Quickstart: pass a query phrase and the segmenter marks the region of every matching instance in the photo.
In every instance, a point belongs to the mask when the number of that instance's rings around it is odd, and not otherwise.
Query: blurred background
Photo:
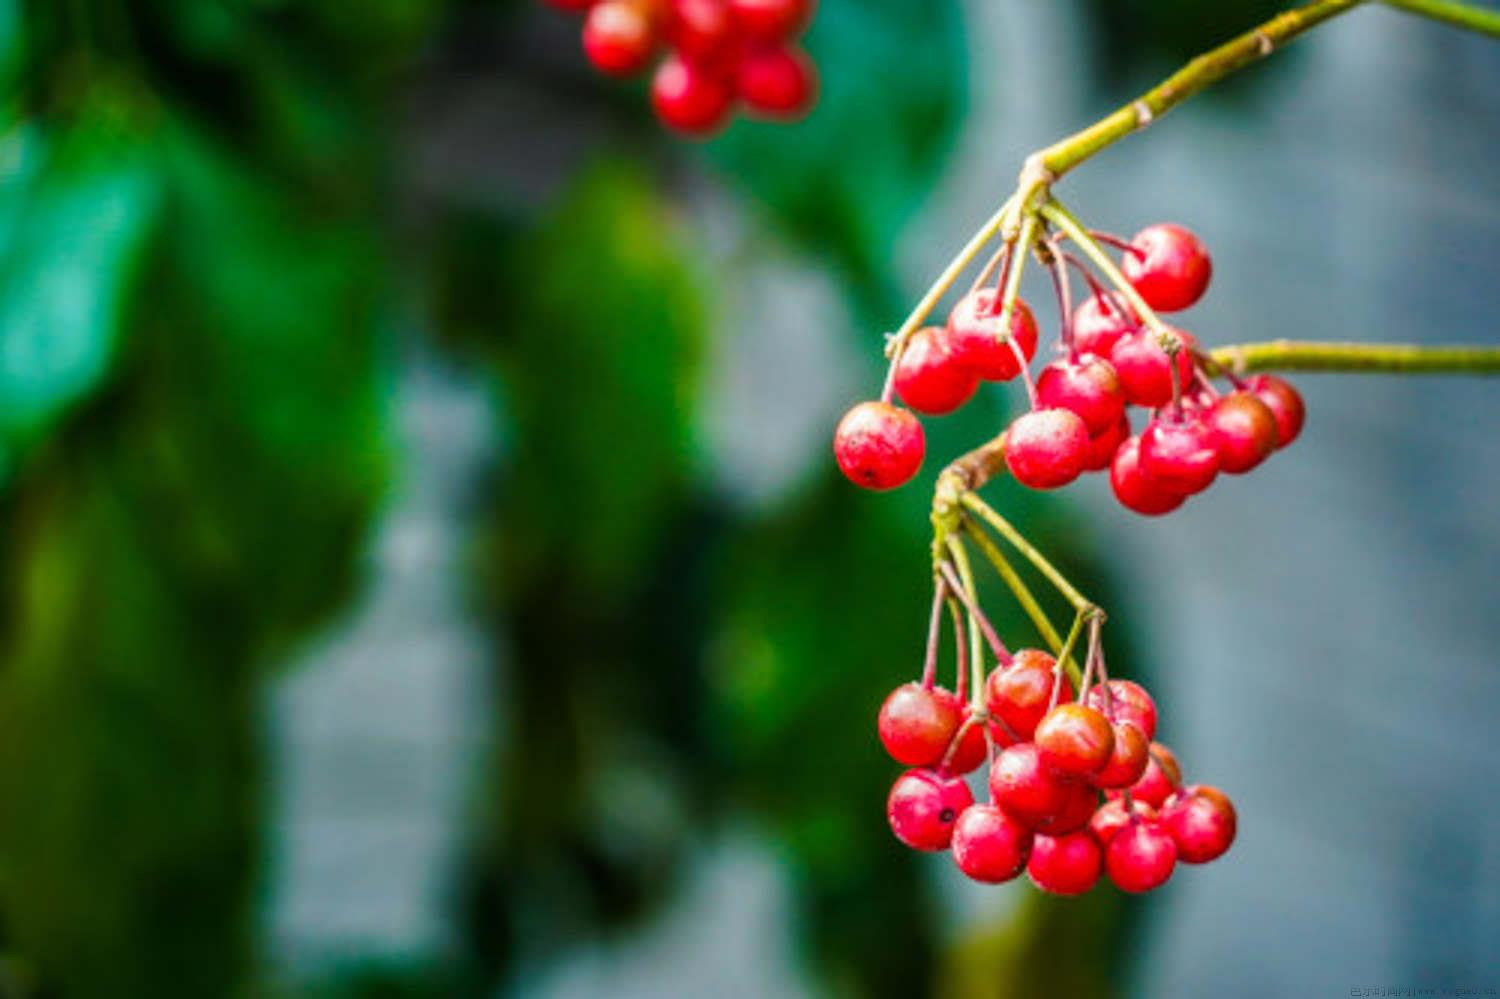
[[[824,78],[821,104],[797,126],[739,123],[704,145],[673,140],[652,120],[641,85],[602,81],[579,54],[577,19],[526,0],[0,0],[0,995],[26,997],[1146,996],[1375,994],[1360,989],[1500,989],[1500,805],[1488,786],[1500,684],[1500,406],[1480,379],[1301,377],[1310,423],[1298,446],[1159,523],[1121,512],[1099,480],[1045,498],[996,483],[990,496],[1109,607],[1111,663],[1152,685],[1187,775],[1228,789],[1242,817],[1235,851],[1140,901],[1105,888],[1078,902],[964,882],[945,857],[909,854],[888,835],[882,805],[894,770],[873,735],[884,693],[919,671],[927,602],[926,509],[936,468],[1001,427],[1014,395],[995,387],[959,415],[929,422],[929,466],[913,487],[880,497],[848,487],[829,460],[829,432],[843,408],[878,391],[880,339],[1010,187],[1022,155],[1109,110],[1189,55],[1271,14],[1259,0],[823,0],[806,42]],[[1209,344],[1279,337],[1494,342],[1500,222],[1500,46],[1377,8],[1354,12],[1070,175],[1060,193],[1095,226],[1126,232],[1163,218],[1191,224],[1215,251],[1216,286],[1183,323]],[[995,592],[988,600],[1012,645],[1034,638]]]

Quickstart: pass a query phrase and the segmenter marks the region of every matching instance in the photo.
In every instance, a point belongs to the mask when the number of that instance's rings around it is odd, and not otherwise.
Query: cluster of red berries
[[[1232,380],[1228,392],[1216,390],[1193,335],[1173,330],[1183,346],[1172,356],[1121,294],[1096,287],[1075,312],[1063,296],[1062,357],[1046,365],[1033,383],[1028,368],[1037,351],[1038,329],[1030,309],[1017,299],[1007,329],[1002,329],[1001,297],[995,288],[979,287],[958,300],[944,325],[915,330],[895,359],[890,386],[910,411],[883,401],[861,402],[846,414],[835,433],[835,454],[841,469],[853,482],[870,489],[890,489],[909,481],[922,465],[926,438],[914,411],[931,415],[950,413],[971,399],[981,381],[1006,381],[1025,375],[1033,406],[1007,428],[1004,447],[1006,464],[1018,482],[1035,489],[1061,488],[1088,471],[1108,470],[1114,494],[1123,506],[1145,515],[1165,514],[1208,487],[1220,473],[1243,474],[1298,437],[1306,414],[1298,391],[1272,374]],[[1148,307],[1157,312],[1178,311],[1195,303],[1205,291],[1212,271],[1209,254],[1195,234],[1176,224],[1155,224],[1122,246],[1121,271]],[[1153,411],[1142,433],[1134,435],[1127,410],[1132,404]]]
[[[994,884],[1011,880],[1025,870],[1038,889],[1061,895],[1084,894],[1104,876],[1125,892],[1147,892],[1167,882],[1178,863],[1203,864],[1225,854],[1236,836],[1236,813],[1228,797],[1212,786],[1183,784],[1180,766],[1170,750],[1154,741],[1157,719],[1156,706],[1144,687],[1127,680],[1106,680],[1085,689],[1079,702],[1051,654],[1026,648],[991,672],[984,685],[982,709],[965,705],[961,697],[927,680],[898,686],[880,708],[877,732],[891,757],[910,768],[893,785],[887,803],[888,820],[898,840],[915,850],[951,850],[958,867],[973,880]],[[988,769],[989,803],[977,803],[964,776],[987,760],[991,743],[1000,749]]]
[[[816,98],[817,78],[813,63],[794,42],[811,17],[814,0],[545,0],[556,8],[586,12],[582,33],[583,50],[592,64],[604,74],[625,77],[646,70],[662,47],[671,50],[657,66],[651,84],[651,100],[658,118],[671,129],[690,135],[708,135],[723,126],[741,103],[752,115],[788,121],[807,113]]]

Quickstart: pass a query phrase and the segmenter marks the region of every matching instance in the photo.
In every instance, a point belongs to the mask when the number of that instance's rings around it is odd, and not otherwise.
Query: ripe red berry
[[[726,121],[731,110],[733,95],[727,82],[710,67],[699,66],[675,54],[662,61],[653,78],[651,90],[654,109],[663,123],[676,131],[693,136],[703,136],[714,132]]]
[[[1186,498],[1185,494],[1171,489],[1148,472],[1140,461],[1140,436],[1131,436],[1119,446],[1112,462],[1110,472],[1110,483],[1117,500],[1128,509],[1146,516],[1162,515],[1180,507]]]
[[[1056,837],[1040,835],[1035,837],[1027,869],[1028,876],[1038,888],[1053,894],[1068,896],[1083,894],[1092,888],[1099,878],[1103,862],[1103,853],[1098,842],[1090,832],[1080,831]]]
[[[877,726],[879,738],[889,754],[898,762],[908,766],[922,766],[935,765],[941,761],[961,723],[964,707],[955,695],[940,687],[926,688],[915,682],[898,686],[886,699],[879,712]]]
[[[1212,787],[1193,785],[1185,788],[1171,798],[1161,812],[1161,824],[1169,832],[1177,846],[1178,859],[1186,863],[1206,863],[1224,854],[1232,844],[1236,834],[1237,818],[1232,804],[1226,795]]]
[[[973,396],[979,384],[978,376],[960,362],[952,348],[946,329],[942,327],[928,327],[919,330],[911,336],[900,356],[894,376],[894,389],[901,400],[916,411],[933,415],[947,414],[959,408]]]
[[[1075,413],[1065,409],[1044,409],[1027,412],[1016,419],[1007,431],[1005,443],[1005,459],[1008,468],[1019,483],[1033,489],[1052,489],[1068,484],[1082,473],[1089,450],[1090,438],[1084,423]]]
[[[1169,413],[1152,420],[1141,436],[1140,461],[1148,474],[1170,491],[1190,495],[1203,491],[1211,485],[1219,470],[1219,451],[1213,429],[1195,415]]]
[[[1146,227],[1136,234],[1122,260],[1122,269],[1126,277],[1152,309],[1167,312],[1184,309],[1195,303],[1206,290],[1212,271],[1211,259],[1202,242],[1188,229],[1170,222]]]
[[[1141,778],[1129,789],[1133,797],[1160,809],[1181,784],[1181,769],[1175,757],[1168,748],[1152,741],[1147,766]],[[1105,793],[1112,798],[1120,796],[1122,791],[1110,790]]]
[[[1087,827],[1098,804],[1099,792],[1091,785],[1079,782],[1067,782],[1065,799],[1058,811],[1036,822],[1034,827],[1038,833],[1055,836],[1064,835]]]
[[[975,804],[960,815],[952,834],[952,851],[958,867],[972,879],[987,883],[1000,883],[1016,878],[1025,867],[1032,848],[1033,834],[1022,824],[994,805]]]
[[[1300,394],[1289,382],[1274,375],[1264,374],[1249,379],[1246,387],[1263,401],[1275,416],[1278,430],[1277,448],[1285,447],[1298,437],[1305,421],[1305,406]]]
[[[736,76],[736,90],[749,108],[763,116],[779,120],[791,120],[801,117],[811,109],[816,97],[817,77],[813,63],[801,50],[785,46],[771,46],[749,50],[740,61]]]
[[[1106,802],[1095,811],[1089,823],[1090,830],[1102,845],[1106,846],[1119,830],[1131,824],[1131,814],[1139,821],[1155,821],[1158,817],[1158,812],[1153,806],[1137,799],[1132,801],[1131,813],[1126,813],[1124,798],[1116,798]]]
[[[734,36],[734,27],[726,0],[669,0],[665,34],[670,45],[679,52],[697,62],[711,60],[724,50]]]
[[[947,322],[953,350],[960,360],[983,380],[1008,381],[1020,373],[1021,367],[1010,344],[1002,339],[1004,332],[1001,326],[995,290],[983,287],[967,294],[956,303]],[[1034,317],[1024,302],[1018,299],[1013,309],[1010,326],[1010,336],[1028,363],[1035,356],[1038,334]]]
[[[1149,762],[1149,741],[1137,726],[1129,722],[1117,721],[1111,726],[1114,740],[1110,757],[1106,764],[1092,779],[1095,786],[1102,788],[1121,788],[1130,786],[1141,778]]]
[[[1070,410],[1081,418],[1091,436],[1108,431],[1117,425],[1124,412],[1125,401],[1118,377],[1110,362],[1092,355],[1081,355],[1077,361],[1062,359],[1043,367],[1036,383],[1038,406],[1042,408],[1058,408]]]
[[[1105,869],[1111,881],[1122,890],[1133,893],[1147,892],[1165,883],[1172,875],[1177,860],[1177,849],[1171,836],[1156,822],[1135,821],[1120,829],[1110,840],[1105,852]]]
[[[1121,295],[1116,292],[1108,292],[1103,295],[1092,295],[1083,301],[1072,316],[1074,344],[1080,352],[1093,354],[1107,359],[1118,339],[1139,327],[1139,321]]]
[[[954,825],[959,815],[973,804],[972,794],[961,777],[943,776],[932,770],[913,769],[905,772],[893,784],[887,803],[887,815],[893,832],[900,841],[914,849],[930,851],[945,850],[950,844]]]
[[[1109,763],[1114,744],[1113,728],[1100,712],[1085,705],[1071,703],[1058,705],[1041,720],[1035,731],[1035,742],[1043,764],[1063,777],[1076,779],[1092,777]]]
[[[840,421],[834,436],[834,451],[839,467],[850,480],[865,488],[876,490],[893,489],[909,481],[919,469],[925,452],[925,436],[920,422],[909,412],[882,402],[871,401],[857,404]]]
[[[583,48],[588,59],[600,71],[610,75],[627,76],[643,69],[650,60],[657,42],[650,18],[644,8],[627,0],[606,0],[589,10],[582,29]]]
[[[1023,649],[1015,653],[1010,666],[994,669],[986,680],[985,699],[987,710],[1021,740],[1031,740],[1038,723],[1049,709],[1055,676],[1055,660],[1049,653],[1034,649]],[[1067,678],[1062,677],[1059,704],[1073,700],[1073,689]]]
[[[1131,427],[1128,415],[1122,414],[1120,418],[1112,427],[1101,433],[1091,436],[1087,455],[1085,461],[1085,472],[1101,471],[1110,467],[1119,448],[1131,435]]]
[[[1204,423],[1212,429],[1217,446],[1221,471],[1231,474],[1242,474],[1260,464],[1276,447],[1278,432],[1275,414],[1256,396],[1250,392],[1236,391],[1218,399],[1202,416]]]
[[[1078,786],[1064,780],[1042,763],[1039,751],[1034,743],[1019,743],[1000,751],[988,775],[992,799],[1016,819],[1031,827],[1062,813],[1073,797]]]
[[[1140,685],[1133,681],[1122,679],[1111,679],[1108,683],[1091,687],[1085,698],[1085,703],[1102,712],[1113,722],[1130,724],[1139,729],[1148,741],[1155,737],[1157,722],[1157,710],[1151,695]]]
[[[745,37],[759,41],[780,41],[791,37],[800,31],[810,17],[814,0],[729,0],[730,11],[736,25]]]
[[[1145,328],[1120,337],[1113,346],[1110,357],[1126,399],[1133,404],[1153,408],[1164,406],[1172,399],[1172,370],[1169,355],[1161,346],[1155,333]],[[1193,376],[1193,364],[1187,335],[1178,331],[1185,344],[1176,357],[1181,388],[1186,389]]]
[[[984,734],[984,726],[977,722],[964,729],[963,724],[971,716],[971,710],[965,705],[959,730],[963,735],[956,735],[958,743],[947,765],[948,772],[955,774],[966,774],[974,770],[988,759],[988,747]]]

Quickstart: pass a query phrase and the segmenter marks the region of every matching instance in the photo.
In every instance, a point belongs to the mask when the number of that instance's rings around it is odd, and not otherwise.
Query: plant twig
[[[1343,342],[1290,341],[1283,339],[1221,347],[1213,350],[1210,357],[1218,365],[1237,374],[1275,370],[1297,371],[1459,374],[1500,375],[1500,347],[1437,346]]]
[[[1500,38],[1500,11],[1482,9],[1448,0],[1382,0],[1386,5],[1415,15],[1446,23],[1463,29]]]

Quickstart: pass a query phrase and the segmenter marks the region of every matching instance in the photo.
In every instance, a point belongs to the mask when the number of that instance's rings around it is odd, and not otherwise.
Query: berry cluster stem
[[[1447,0],[1383,0],[1385,5],[1413,14],[1449,24],[1467,30],[1500,38],[1500,11],[1485,10]]]
[[[1500,374],[1500,347],[1436,346],[1339,342],[1292,341],[1282,339],[1263,342],[1225,346],[1212,351],[1211,358],[1215,363],[1236,374],[1275,370],[1288,371],[1358,372],[1410,374]]]

